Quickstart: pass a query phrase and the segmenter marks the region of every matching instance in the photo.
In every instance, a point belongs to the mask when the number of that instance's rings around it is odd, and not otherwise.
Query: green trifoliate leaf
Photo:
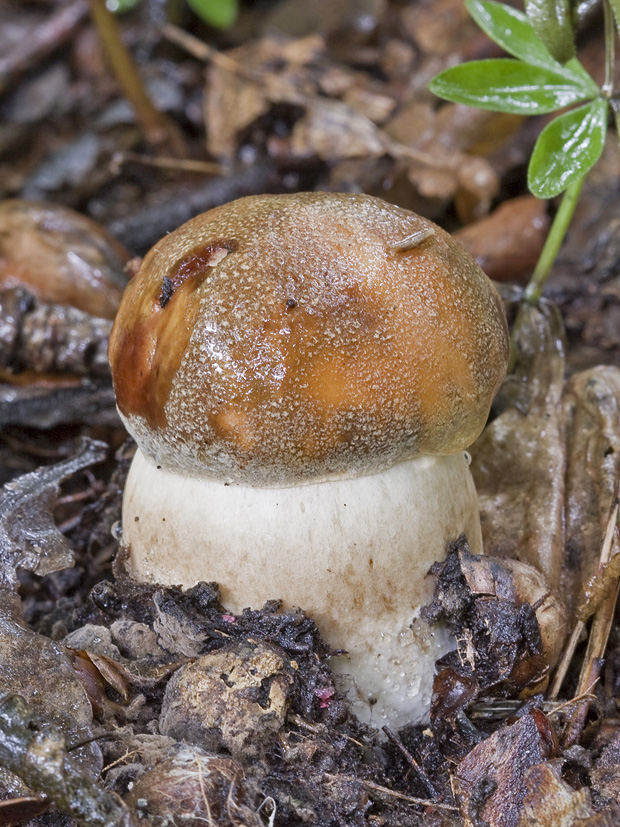
[[[607,120],[607,102],[600,98],[558,117],[548,124],[538,138],[530,162],[528,172],[528,185],[532,193],[540,198],[551,198],[562,192],[572,183],[586,174],[601,156],[605,140]]]
[[[188,3],[195,12],[200,17],[207,23],[215,27],[225,29],[233,24],[238,14],[238,0],[187,0]]]
[[[537,35],[525,14],[519,10],[491,0],[466,0],[466,6],[469,13],[478,25],[491,39],[512,56],[518,58],[531,65],[550,70],[588,88],[592,96],[596,96],[599,88],[576,58],[563,65],[554,59],[547,48]]]
[[[527,16],[535,32],[548,49],[553,57],[561,63],[565,63],[575,56],[573,17],[570,0],[526,0],[526,10]]]
[[[436,76],[428,86],[433,93],[448,100],[480,108],[509,113],[527,115],[543,114],[586,99],[592,96],[591,89],[551,70],[506,58],[470,62],[450,68]]]

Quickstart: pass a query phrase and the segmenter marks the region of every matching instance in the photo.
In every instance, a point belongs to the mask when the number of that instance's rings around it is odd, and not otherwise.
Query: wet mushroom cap
[[[111,337],[110,356],[119,410],[147,457],[168,470],[202,478],[224,479],[249,485],[280,486],[374,473],[423,453],[450,454],[468,447],[483,429],[493,397],[503,377],[508,355],[508,335],[500,300],[489,280],[458,242],[426,219],[370,196],[324,193],[248,196],[200,215],[157,243],[144,260],[124,296]]]

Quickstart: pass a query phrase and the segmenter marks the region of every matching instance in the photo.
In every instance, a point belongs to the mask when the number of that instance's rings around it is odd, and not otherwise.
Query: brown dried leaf
[[[384,135],[368,118],[354,111],[341,102],[317,97],[308,102],[305,115],[296,123],[292,133],[291,148],[293,154],[301,157],[316,156],[327,161],[332,161],[360,157],[377,157],[387,152],[388,144]]]
[[[270,102],[266,91],[262,86],[217,65],[211,65],[207,75],[207,91],[204,102],[204,115],[208,138],[207,143],[209,152],[216,158],[225,159],[232,159],[236,151],[238,134],[251,123],[269,110]]]
[[[503,558],[515,558],[527,563],[542,573],[551,587],[558,590],[564,557],[563,527],[564,513],[564,479],[565,447],[563,443],[560,403],[564,379],[564,349],[561,319],[555,309],[544,303],[539,308],[523,305],[516,333],[516,347],[521,356],[514,373],[507,378],[498,398],[499,416],[493,420],[470,450],[473,458],[471,467],[480,501],[484,548],[486,553]]]
[[[563,589],[568,603],[574,606],[583,602],[582,586],[596,571],[611,508],[617,497],[620,471],[620,368],[600,366],[575,375],[567,382],[562,405],[567,448],[566,471],[565,537],[567,552],[563,574]]]
[[[130,254],[105,229],[90,219],[63,206],[15,199],[0,202],[0,288],[25,288],[42,302],[72,306],[93,316],[114,319],[127,279],[123,270]]]
[[[473,827],[485,823],[491,827],[517,827],[525,798],[528,792],[525,780],[527,770],[531,767],[554,757],[554,750],[548,736],[550,726],[544,714],[537,709],[509,724],[505,725],[475,747],[458,765],[455,777],[455,790],[466,827]]]
[[[230,51],[219,61],[214,62],[208,70],[204,109],[209,151],[216,157],[230,160],[236,152],[238,135],[254,121],[269,110],[272,103],[291,103],[302,105],[306,95],[316,92],[316,84],[306,68],[311,63],[323,52],[324,44],[320,37],[314,35],[298,40],[278,40],[274,38],[266,38]]]
[[[84,439],[81,452],[70,460],[32,472],[6,484],[0,493],[0,587],[13,587],[17,584],[15,568],[19,567],[44,575],[73,565],[72,553],[65,538],[56,527],[52,515],[52,511],[59,493],[59,487],[62,481],[71,475],[104,459],[108,449],[107,445]]]
[[[618,495],[620,468],[620,368],[600,366],[575,375],[564,385],[563,331],[558,314],[550,305],[542,304],[539,309],[522,304],[515,325],[517,351],[520,355],[515,372],[507,378],[496,401],[501,412],[472,447],[472,470],[479,495],[485,551],[501,557],[516,557],[542,571],[550,585],[559,591],[571,612],[582,602],[582,586],[597,570],[610,510]],[[591,584],[593,611],[615,575],[616,562],[606,577]],[[612,556],[618,548],[617,536],[612,542]],[[582,607],[584,617],[591,613],[590,607]]]
[[[620,805],[620,732],[617,732],[611,741],[605,748],[596,762],[591,774],[591,778],[593,787],[599,795],[607,799],[611,799]]]
[[[594,814],[588,789],[584,786],[579,790],[574,790],[561,779],[559,769],[552,764],[540,764],[529,768],[525,774],[526,795],[523,801],[522,812],[517,827],[578,827],[585,827],[589,822],[589,817]]]

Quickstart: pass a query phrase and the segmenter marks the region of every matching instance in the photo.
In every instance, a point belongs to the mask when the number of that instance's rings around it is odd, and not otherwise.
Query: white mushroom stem
[[[269,599],[282,598],[285,607],[302,607],[314,619],[329,645],[347,650],[348,656],[333,658],[332,665],[350,695],[357,715],[379,727],[388,721],[394,728],[425,717],[430,705],[435,660],[455,645],[444,629],[430,628],[418,617],[421,607],[431,600],[434,582],[428,571],[433,562],[446,556],[446,543],[465,531],[473,553],[482,553],[477,499],[465,452],[441,457],[421,456],[376,474],[287,488],[256,488],[186,477],[158,468],[138,450],[130,471],[124,496],[123,539],[130,549],[130,566],[137,579],[189,587],[202,579],[220,583],[223,604],[236,614],[246,607],[259,608]]]

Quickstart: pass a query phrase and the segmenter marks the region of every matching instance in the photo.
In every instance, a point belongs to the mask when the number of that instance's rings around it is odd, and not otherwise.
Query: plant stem
[[[536,304],[541,297],[548,277],[556,257],[564,239],[574,212],[585,177],[583,175],[566,189],[535,268],[531,279],[524,292],[524,299],[531,304]]]
[[[133,58],[122,40],[118,21],[108,9],[104,0],[89,0],[91,15],[115,76],[125,95],[132,105],[145,138],[152,145],[160,149],[165,148],[175,157],[183,157],[186,149],[182,134],[168,118],[154,106],[145,88]]]
[[[603,95],[609,98],[612,94],[613,90],[613,86],[615,55],[615,31],[613,14],[609,4],[608,0],[604,0],[603,4],[604,14],[605,50],[605,79],[602,88]]]

